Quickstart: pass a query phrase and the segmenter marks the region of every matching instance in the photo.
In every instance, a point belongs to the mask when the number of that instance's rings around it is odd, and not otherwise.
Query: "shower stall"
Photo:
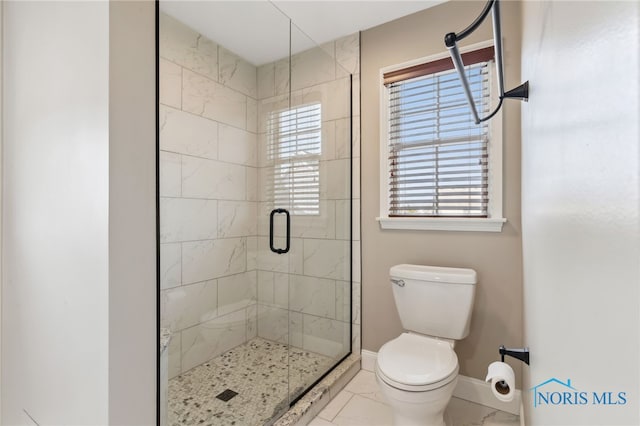
[[[161,421],[168,425],[191,424],[271,425],[313,385],[352,352],[352,71],[343,66],[358,61],[358,34],[317,45],[270,2],[219,2],[161,2],[159,15],[160,303],[160,321],[169,342],[162,356],[167,360],[168,390]]]

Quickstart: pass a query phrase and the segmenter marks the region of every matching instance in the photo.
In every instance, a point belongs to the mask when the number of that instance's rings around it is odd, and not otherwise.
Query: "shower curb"
[[[341,363],[330,373],[297,402],[281,417],[272,426],[303,426],[308,424],[349,382],[358,372],[361,368],[361,359],[360,355],[352,354]]]

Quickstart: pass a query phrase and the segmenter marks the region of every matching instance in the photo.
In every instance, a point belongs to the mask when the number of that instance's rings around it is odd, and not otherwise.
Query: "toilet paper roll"
[[[513,369],[507,364],[503,362],[494,362],[489,365],[486,380],[487,382],[491,381],[491,389],[495,397],[499,400],[505,402],[513,401],[515,389],[515,375]]]

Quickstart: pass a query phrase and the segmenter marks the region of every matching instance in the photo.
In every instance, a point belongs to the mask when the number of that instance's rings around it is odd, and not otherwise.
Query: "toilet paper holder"
[[[505,355],[513,357],[520,360],[528,365],[529,365],[529,348],[506,348],[503,344],[499,348],[499,352],[501,356],[501,361],[504,362]]]

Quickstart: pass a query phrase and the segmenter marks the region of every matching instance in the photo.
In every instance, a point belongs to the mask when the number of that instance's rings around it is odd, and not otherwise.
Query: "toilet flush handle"
[[[393,279],[392,277],[391,281],[392,283],[397,285],[404,288],[405,284],[404,280],[400,279]]]

